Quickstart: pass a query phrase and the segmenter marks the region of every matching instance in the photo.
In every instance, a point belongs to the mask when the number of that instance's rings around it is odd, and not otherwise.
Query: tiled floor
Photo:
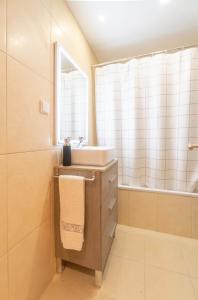
[[[40,300],[198,300],[198,241],[190,239],[149,231],[118,225],[116,236],[112,249],[105,271],[103,284],[101,289],[94,287],[94,280],[93,275],[89,272],[83,272],[75,268],[67,267],[62,275],[56,275]]]

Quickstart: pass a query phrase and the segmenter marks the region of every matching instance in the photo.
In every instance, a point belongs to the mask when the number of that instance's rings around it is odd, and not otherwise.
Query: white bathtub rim
[[[158,193],[174,195],[189,197],[191,197],[198,198],[198,193],[183,192],[177,191],[166,190],[160,189],[156,189],[140,187],[130,186],[124,185],[120,185],[117,187],[121,190],[128,190],[141,192]]]

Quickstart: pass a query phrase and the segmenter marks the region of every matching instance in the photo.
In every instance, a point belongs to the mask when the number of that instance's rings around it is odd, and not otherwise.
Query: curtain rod
[[[98,64],[92,65],[93,68],[100,67],[112,64],[120,63],[124,62],[123,63],[136,58],[141,58],[149,56],[157,55],[158,54],[170,52],[174,52],[178,50],[182,50],[190,48],[198,47],[198,44],[192,44],[194,45],[182,46],[175,48],[164,50],[159,51],[155,52],[148,53],[136,56],[129,57],[115,60]]]

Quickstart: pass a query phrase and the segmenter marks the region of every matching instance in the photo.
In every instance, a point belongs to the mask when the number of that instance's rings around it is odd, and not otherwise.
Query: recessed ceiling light
[[[165,4],[163,5],[170,3],[172,1],[170,0],[160,0],[160,4]]]
[[[103,15],[99,15],[98,17],[98,21],[102,23],[104,23],[105,19]]]

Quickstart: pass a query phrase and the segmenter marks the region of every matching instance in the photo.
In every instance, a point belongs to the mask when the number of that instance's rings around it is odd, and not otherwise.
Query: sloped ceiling
[[[198,0],[142,0],[120,1],[70,1],[66,2],[78,22],[85,36],[100,62],[136,55],[148,53],[155,51],[181,46],[198,43]],[[102,22],[98,19],[101,18]]]

